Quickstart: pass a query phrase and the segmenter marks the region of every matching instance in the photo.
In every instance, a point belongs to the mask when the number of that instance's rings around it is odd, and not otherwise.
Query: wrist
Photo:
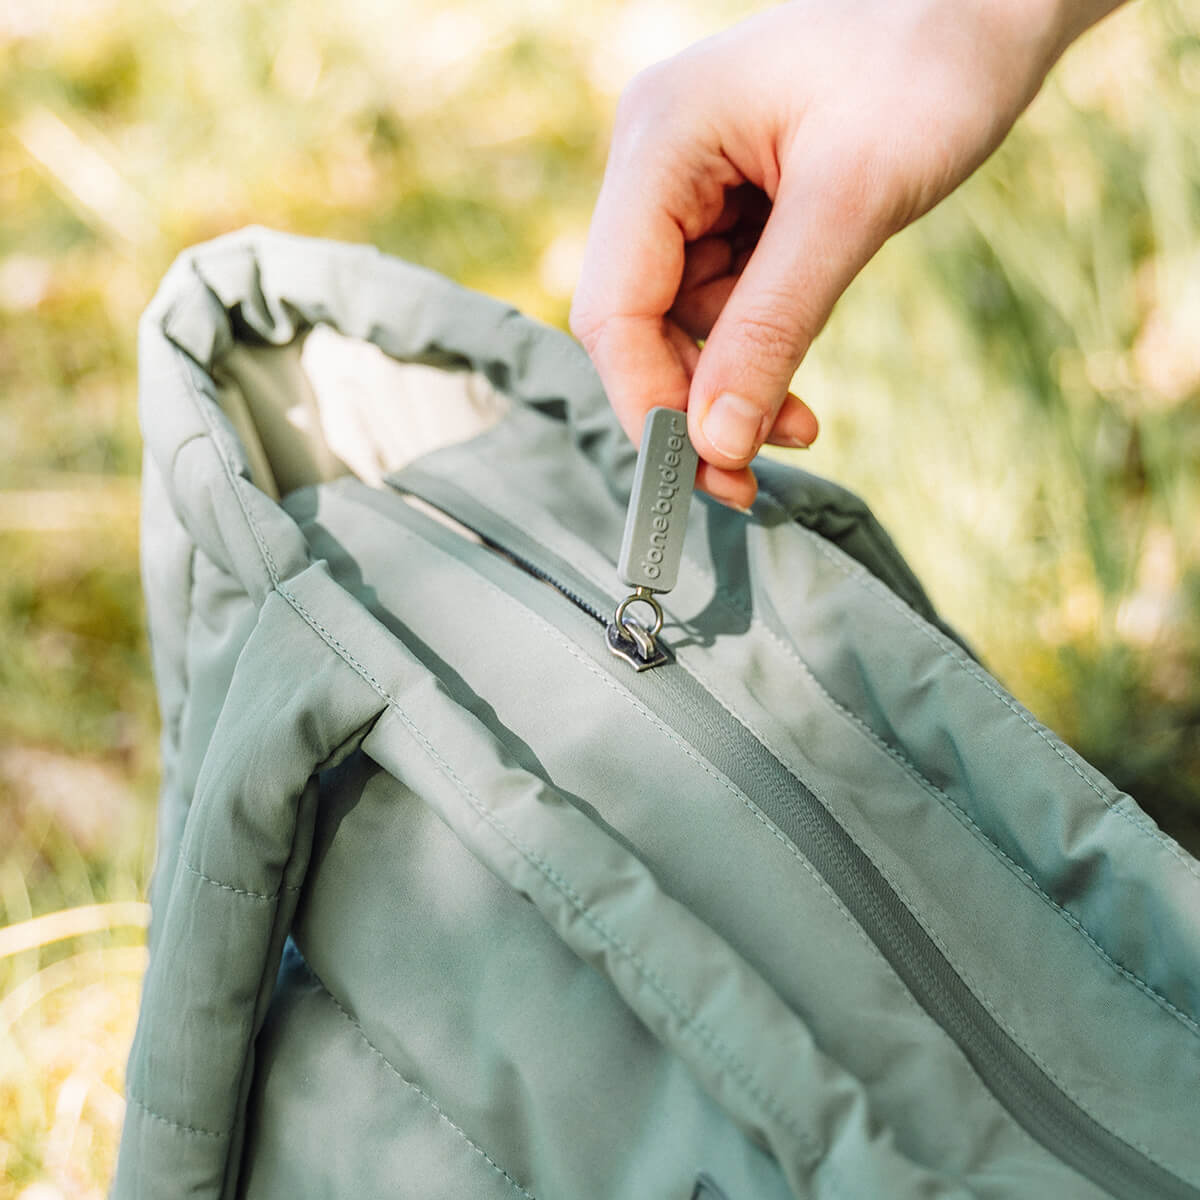
[[[980,57],[981,78],[990,79],[1000,109],[1007,109],[1009,122],[1030,102],[1059,58],[1080,35],[1120,5],[1124,0],[969,0],[928,0],[944,19],[960,23],[965,21]]]
[[[1048,71],[1072,43],[1092,26],[1121,5],[1125,0],[1015,0],[1011,3],[1005,3],[1001,2],[1014,23],[1024,23],[1037,40],[1044,59],[1044,73]]]

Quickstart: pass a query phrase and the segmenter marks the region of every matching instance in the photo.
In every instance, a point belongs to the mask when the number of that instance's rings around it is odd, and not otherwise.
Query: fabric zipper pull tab
[[[668,593],[676,584],[698,461],[697,455],[688,438],[685,412],[661,406],[651,409],[645,421],[618,564],[621,579],[631,587],[657,593]]]
[[[655,641],[663,623],[663,612],[654,594],[670,592],[677,580],[698,458],[687,436],[686,414],[678,410],[658,405],[646,415],[618,563],[621,579],[634,590],[617,605],[607,636],[609,648],[641,670],[667,660]],[[626,619],[626,612],[635,601],[649,606],[654,615],[650,626]]]

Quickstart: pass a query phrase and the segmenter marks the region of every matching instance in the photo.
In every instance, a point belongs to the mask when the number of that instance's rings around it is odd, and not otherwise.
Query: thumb
[[[788,392],[790,380],[842,292],[890,232],[862,197],[868,191],[861,183],[810,163],[797,164],[781,180],[770,215],[755,248],[702,348],[690,386],[688,408],[690,437],[701,458],[720,468],[735,469],[747,465],[767,438]]]

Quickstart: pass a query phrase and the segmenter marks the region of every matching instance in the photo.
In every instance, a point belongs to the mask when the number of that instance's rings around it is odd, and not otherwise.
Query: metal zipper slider
[[[642,671],[669,660],[656,640],[663,624],[663,611],[655,596],[670,591],[676,584],[698,461],[698,457],[688,438],[685,413],[661,406],[650,409],[644,425],[618,565],[621,579],[634,590],[617,605],[606,635],[610,650]],[[649,626],[625,615],[635,602],[648,605],[654,616]]]
[[[606,641],[611,652],[628,661],[638,672],[665,664],[670,659],[665,650],[656,640],[663,623],[663,612],[652,592],[643,587],[637,587],[633,593],[625,597],[618,605],[606,630]],[[627,609],[635,602],[644,602],[650,606],[654,614],[652,624],[647,628],[635,619],[626,617]]]

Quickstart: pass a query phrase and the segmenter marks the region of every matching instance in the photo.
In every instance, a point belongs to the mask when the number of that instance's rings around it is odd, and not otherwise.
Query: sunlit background
[[[186,245],[249,223],[375,244],[564,324],[618,91],[634,71],[751,10],[748,4],[695,0],[452,1],[4,0],[0,5],[0,995],[0,1200],[102,1197],[107,1187],[123,1110],[121,1081],[144,961],[145,888],[152,858],[157,726],[142,620],[137,561],[136,319],[171,260]],[[1001,152],[964,190],[884,250],[847,295],[795,384],[824,420],[821,440],[798,461],[865,494],[946,612],[1015,694],[1195,849],[1200,840],[1200,13],[1168,0],[1145,0],[1104,23],[1073,50]]]

